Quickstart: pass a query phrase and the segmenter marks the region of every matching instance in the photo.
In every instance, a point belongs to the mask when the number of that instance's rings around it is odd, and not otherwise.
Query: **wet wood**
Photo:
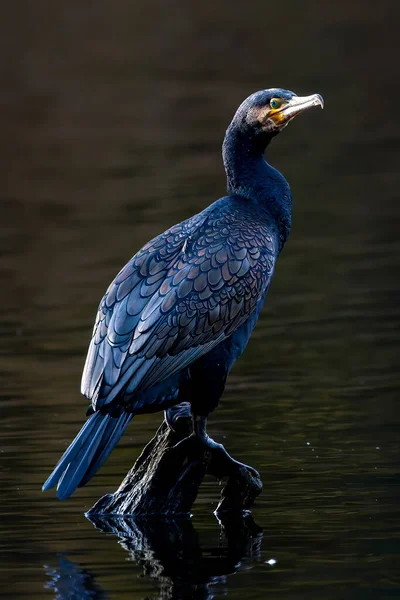
[[[99,499],[87,514],[91,516],[99,515],[170,516],[189,516],[201,484],[206,474],[210,474],[221,480],[227,477],[216,512],[221,513],[246,511],[250,509],[255,499],[262,490],[262,484],[258,473],[253,469],[237,462],[220,449],[201,448],[186,436],[191,430],[190,408],[188,407],[186,417],[181,409],[179,414],[178,433],[173,432],[164,421],[153,438],[146,446],[132,468],[128,473],[115,493],[106,495]]]

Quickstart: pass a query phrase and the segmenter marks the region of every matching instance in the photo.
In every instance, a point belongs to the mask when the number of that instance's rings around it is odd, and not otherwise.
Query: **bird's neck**
[[[290,232],[292,202],[289,185],[281,173],[270,165],[264,158],[264,151],[272,138],[267,136],[255,136],[243,131],[233,122],[227,130],[223,145],[223,158],[227,179],[227,190],[230,195],[239,195],[261,206],[268,211],[273,218],[278,228],[282,247]]]

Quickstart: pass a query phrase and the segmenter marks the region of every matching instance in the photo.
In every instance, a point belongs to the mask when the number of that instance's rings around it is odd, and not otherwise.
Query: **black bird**
[[[43,490],[51,489],[58,481],[57,494],[60,499],[68,498],[77,487],[85,485],[105,461],[119,440],[132,417],[138,414],[165,410],[168,421],[168,409],[184,401],[191,402],[195,436],[200,444],[215,446],[206,433],[207,415],[215,409],[223,392],[228,373],[245,348],[256,323],[273,275],[277,258],[289,235],[292,203],[290,188],[284,177],[265,160],[264,151],[271,140],[297,115],[313,106],[323,106],[322,96],[316,94],[302,98],[289,91],[275,88],[255,92],[241,104],[227,130],[223,144],[223,158],[227,179],[228,195],[216,201],[200,213],[172,227],[148,243],[129,261],[112,282],[100,303],[82,378],[81,392],[91,401],[88,419],[43,486]]]

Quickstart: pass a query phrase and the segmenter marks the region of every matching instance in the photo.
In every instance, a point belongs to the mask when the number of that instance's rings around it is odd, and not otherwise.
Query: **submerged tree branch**
[[[238,463],[221,448],[204,449],[186,439],[191,430],[190,406],[181,406],[176,421],[175,434],[164,421],[154,437],[146,446],[130,471],[114,494],[108,494],[99,499],[87,514],[91,516],[102,515],[169,516],[188,516],[204,477],[208,473],[220,479],[227,476],[228,480],[222,491],[217,513],[248,510],[262,489],[262,485],[259,475],[254,469]],[[186,440],[178,445],[181,440]]]

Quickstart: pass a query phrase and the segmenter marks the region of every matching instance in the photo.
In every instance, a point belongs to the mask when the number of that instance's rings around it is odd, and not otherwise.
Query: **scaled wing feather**
[[[277,242],[267,225],[260,223],[259,214],[246,204],[236,205],[233,201],[229,210],[213,208],[170,229],[150,242],[125,266],[112,283],[101,302],[82,379],[82,393],[91,399],[95,409],[107,405],[119,395],[126,393],[132,396],[137,392],[147,389],[189,365],[214,347],[240,327],[250,316],[264,297],[272,276],[277,252]]]

